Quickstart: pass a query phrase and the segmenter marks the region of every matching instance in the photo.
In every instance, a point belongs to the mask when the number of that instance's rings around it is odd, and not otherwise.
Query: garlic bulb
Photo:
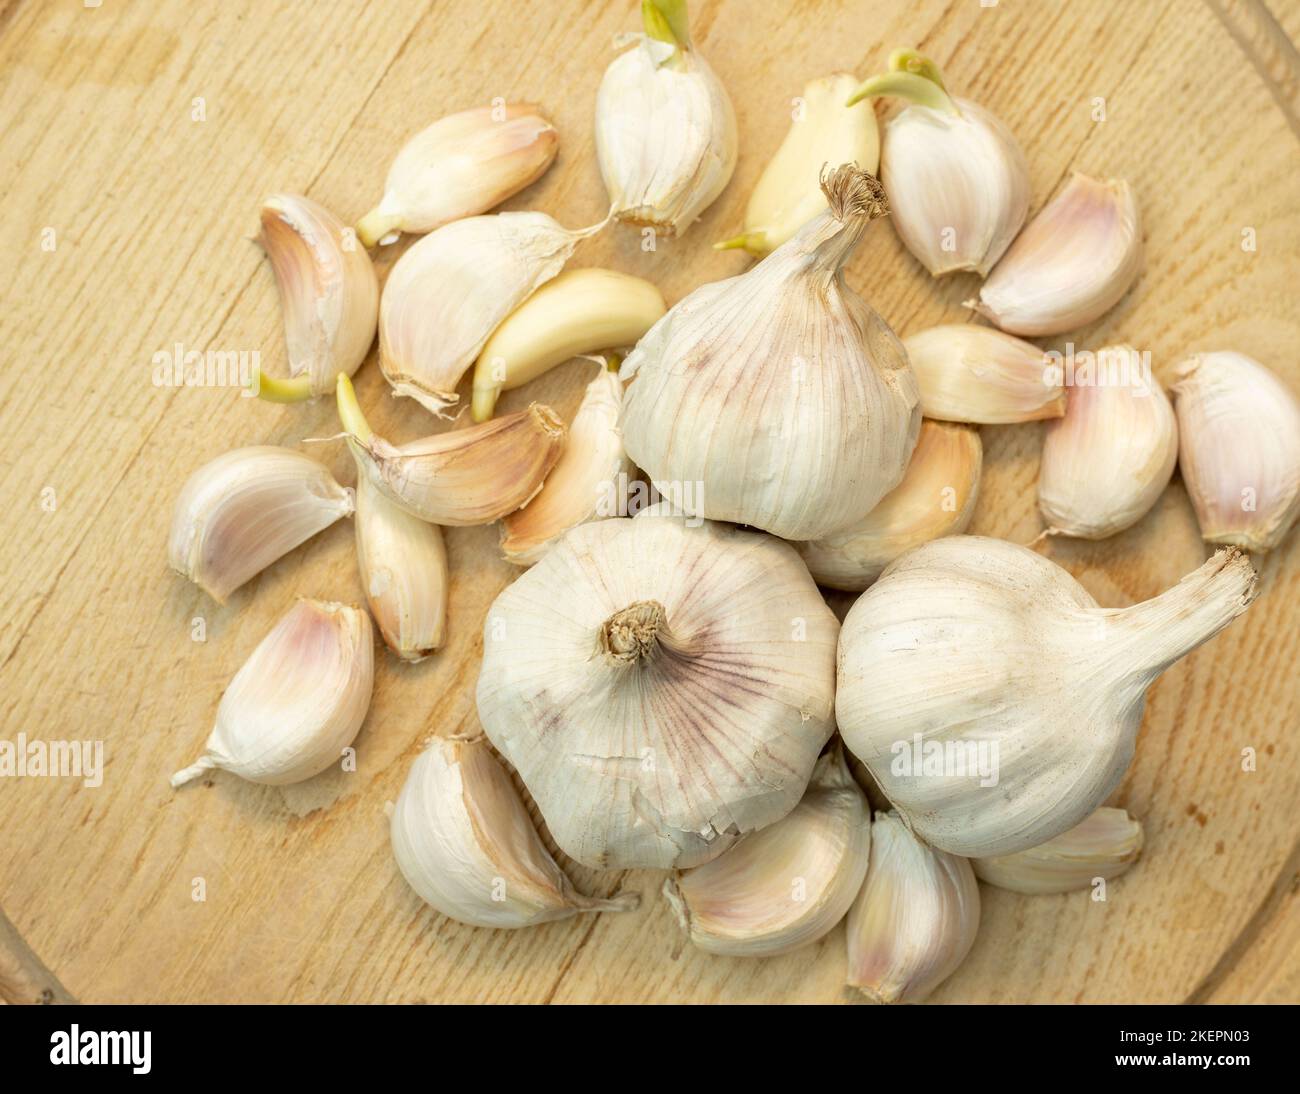
[[[543,845],[512,782],[481,736],[471,739],[436,737],[414,763],[391,815],[391,844],[400,871],[419,896],[443,914],[466,924],[497,928],[517,928],[569,917],[582,912],[631,910],[639,905],[639,895],[627,892],[606,900],[579,894]]]
[[[603,224],[572,232],[541,212],[519,212],[456,220],[416,242],[395,264],[387,280],[380,307],[379,326],[382,371],[397,395],[408,396],[438,415],[458,402],[457,384],[498,325],[538,287],[558,274],[580,240],[599,230]]]
[[[1119,344],[1096,351],[1095,374],[1086,376],[1076,369],[1065,416],[1047,425],[1038,482],[1038,502],[1050,534],[1061,534],[1096,540],[1105,538],[1133,525],[1150,510],[1170,480],[1178,456],[1177,424],[1168,399],[1134,347]]]
[[[259,374],[256,393],[270,401],[294,402],[332,392],[338,374],[353,375],[366,356],[376,332],[379,295],[378,281],[369,256],[335,215],[315,202],[298,195],[275,194],[268,198],[261,208],[261,243],[272,263],[282,305],[291,378],[281,379]]]
[[[1205,540],[1212,543],[1236,545],[1258,553],[1276,548],[1300,515],[1300,400],[1272,371],[1244,354],[1223,351],[1194,355],[1176,366],[1174,392],[1180,439],[1179,466]]]
[[[176,502],[167,547],[170,567],[199,586],[220,603],[251,578],[321,530],[354,511],[353,492],[339,485],[324,466],[300,453],[276,446],[254,446],[232,450],[200,467],[187,480]]]
[[[501,550],[507,561],[522,566],[533,565],[566,531],[599,516],[617,516],[611,505],[602,513],[602,505],[633,468],[624,451],[620,426],[623,391],[616,371],[602,367],[600,373],[588,386],[570,428],[568,439],[560,456],[536,496],[522,508],[504,517]]]
[[[1084,820],[1115,789],[1131,760],[1147,687],[1160,673],[1241,615],[1255,595],[1255,571],[1240,550],[1221,551],[1173,588],[1148,601],[1121,609],[1102,609],[1065,570],[1025,547],[984,537],[950,536],[922,545],[897,559],[849,611],[841,633],[836,710],[844,742],[865,764],[914,832],[939,849],[974,858],[1006,855],[1046,842]]]
[[[878,1004],[922,1002],[961,965],[974,942],[979,927],[980,905],[978,886],[969,860],[924,845],[895,812],[877,813],[872,828],[872,855],[864,886],[848,914],[848,984]]]
[[[463,526],[490,523],[523,506],[537,494],[565,444],[566,428],[549,407],[534,403],[526,410],[468,428],[455,430],[396,446],[372,432],[362,414],[349,379],[340,376],[338,387],[339,412],[349,448],[360,470],[388,498],[418,519],[445,526]]]
[[[250,781],[270,785],[285,785],[311,778],[338,762],[361,728],[371,700],[373,676],[373,634],[368,614],[356,607],[301,598],[259,644],[229,684],[219,704],[215,724],[198,761],[170,777],[175,788],[212,769],[221,768]]]
[[[849,527],[901,481],[921,423],[916,383],[902,346],[887,324],[845,283],[841,269],[872,219],[884,213],[883,193],[873,176],[844,164],[823,181],[830,207],[745,274],[698,288],[673,307],[642,339],[623,364],[622,378],[632,381],[625,395],[624,434],[628,454],[664,496],[680,502],[686,488],[703,495],[698,515],[754,526],[791,540],[817,539]]]
[[[1011,243],[1025,221],[1031,191],[1025,157],[1013,135],[999,119],[973,102],[949,96],[935,63],[911,50],[899,49],[890,54],[890,72],[867,80],[847,101],[851,105],[867,97],[899,96],[911,104],[884,125],[882,153],[882,180],[890,202],[895,227],[908,250],[936,277],[955,271],[973,271],[985,277]]]
[[[926,420],[922,422],[918,442],[902,482],[863,518],[849,529],[827,538],[795,544],[818,585],[859,592],[875,581],[890,562],[914,546],[942,536],[963,533],[974,515],[982,466],[982,447],[978,431],[967,426]]]
[[[973,870],[979,879],[1001,888],[1025,894],[1054,894],[1089,888],[1098,878],[1109,880],[1126,872],[1136,861],[1142,849],[1144,840],[1142,825],[1123,809],[1102,807],[1073,828],[1043,844],[1006,856],[972,860]]]
[[[761,174],[746,208],[744,231],[739,237],[714,245],[716,249],[742,248],[761,258],[791,238],[804,224],[827,208],[827,201],[819,180],[822,165],[852,163],[875,175],[879,164],[879,137],[874,111],[866,104],[846,106],[845,101],[859,83],[852,74],[838,73],[809,82],[804,88],[790,128],[780,148]]]
[[[610,270],[587,268],[563,272],[532,294],[496,328],[477,358],[473,380],[472,414],[475,421],[485,421],[491,417],[501,390],[512,390],[573,357],[600,350],[634,345],[667,310],[661,294],[651,282]]]
[[[734,171],[738,150],[737,125],[733,107],[723,85],[689,40],[685,0],[642,0],[642,13],[646,36],[634,35],[637,45],[614,60],[605,71],[597,94],[595,138],[599,164],[616,220],[653,229],[666,238],[682,234],[721,193]]]
[[[903,342],[919,386],[922,413],[928,418],[977,424],[1004,424],[1059,417],[1065,413],[1066,399],[1059,369],[1052,369],[1044,352],[1034,345],[994,329],[973,324],[942,325],[910,335]]]
[[[820,939],[842,920],[861,888],[870,852],[870,814],[866,799],[849,772],[838,745],[819,759],[803,799],[785,818],[744,838],[716,859],[666,880],[664,892],[680,925],[694,945],[708,952],[736,956],[769,956],[788,952]]]
[[[366,246],[394,241],[401,232],[426,233],[452,221],[481,214],[537,180],[553,162],[558,148],[558,133],[534,103],[515,103],[476,108],[447,115],[410,138],[395,157],[387,176],[382,201],[357,224],[357,233]]]
[[[833,727],[834,647],[838,624],[791,547],[759,533],[643,512],[634,519],[618,518],[587,523],[571,531],[497,597],[486,620],[477,699],[480,719],[491,741],[523,778],[558,845],[573,859],[598,868],[684,868],[712,860],[744,834],[770,825],[794,809]]]
[[[1062,191],[1026,226],[981,288],[977,299],[966,303],[1005,331],[1026,336],[1048,336],[1079,328],[1103,315],[1123,297],[1139,275],[1142,256],[1141,226],[1137,204],[1129,184],[1122,180],[1098,180],[1076,173]]]

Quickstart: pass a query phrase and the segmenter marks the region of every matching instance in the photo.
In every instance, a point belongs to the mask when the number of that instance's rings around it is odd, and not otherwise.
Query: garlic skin
[[[491,741],[523,778],[557,843],[572,859],[597,868],[687,868],[714,859],[743,835],[778,821],[796,806],[833,727],[834,644],[839,625],[792,548],[771,537],[706,522],[698,526],[646,510],[634,517],[589,522],[569,532],[497,598],[486,618],[477,700],[480,720]]]
[[[296,451],[274,446],[252,446],[229,451],[197,469],[186,482],[175,504],[168,542],[169,567],[198,586],[222,605],[232,592],[293,549],[354,510],[353,491],[338,484],[324,466]]]
[[[410,138],[396,156],[387,175],[382,201],[357,224],[357,233],[367,247],[396,240],[402,232],[425,233],[457,220],[484,213],[540,178],[551,165],[558,150],[559,134],[534,103],[514,103],[475,108],[445,116]]]
[[[1102,316],[1120,300],[1136,280],[1142,263],[1141,225],[1137,203],[1129,184],[1122,180],[1097,180],[1076,172],[1062,191],[1026,226],[982,286],[977,300],[965,303],[1006,331],[1023,336],[1048,336],[1079,328]]]
[[[1062,417],[1066,409],[1066,397],[1059,370],[1050,369],[1047,355],[1036,346],[995,329],[974,324],[953,324],[934,327],[908,336],[903,341],[919,386],[922,412],[927,418],[975,424],[1003,424]]]
[[[1123,809],[1102,807],[1072,829],[1041,845],[1007,856],[972,860],[973,870],[979,879],[1003,889],[1030,895],[1062,893],[1090,888],[1097,878],[1110,880],[1124,873],[1137,861],[1144,843],[1143,826]]]
[[[837,746],[818,760],[804,797],[788,816],[746,837],[711,862],[668,878],[663,890],[679,923],[694,946],[721,955],[761,957],[785,953],[818,940],[842,920],[863,885],[871,847],[870,809],[848,770],[841,749]]]
[[[978,431],[968,426],[927,420],[922,421],[918,442],[902,482],[853,527],[828,538],[794,544],[820,586],[859,592],[876,580],[887,565],[910,548],[942,536],[960,534],[969,526],[977,501],[982,464],[982,446]]]
[[[300,598],[256,648],[228,685],[218,708],[215,724],[198,761],[170,777],[174,788],[218,767],[254,783],[283,786],[313,777],[336,763],[360,730],[370,704],[373,679],[373,635],[369,615],[357,607]]]
[[[1223,351],[1193,355],[1175,366],[1173,391],[1179,427],[1179,468],[1196,512],[1203,539],[1211,543],[1235,545],[1254,552],[1268,552],[1282,541],[1300,514],[1300,399],[1277,375],[1245,354]]]
[[[876,175],[880,156],[880,140],[874,112],[869,105],[845,106],[846,100],[858,84],[856,77],[847,73],[837,73],[808,82],[802,91],[799,110],[778,151],[761,174],[748,202],[742,235],[715,245],[715,249],[743,248],[760,259],[790,239],[804,224],[827,208],[827,201],[818,176],[823,164],[855,163],[861,169]]]
[[[620,423],[623,391],[617,372],[604,367],[588,386],[569,430],[568,441],[537,495],[523,507],[503,518],[501,548],[505,560],[519,566],[533,565],[568,530],[602,515],[613,516],[613,512],[601,514],[602,494],[633,473],[632,465],[624,451]]]
[[[872,219],[884,213],[883,195],[875,178],[847,164],[832,171],[823,184],[830,205],[789,241],[742,275],[700,287],[679,302],[644,336],[623,364],[621,376],[630,383],[625,394],[624,430],[627,453],[665,497],[677,499],[683,484],[702,484],[702,516],[749,525],[791,540],[819,539],[852,525],[902,480],[920,426],[917,385],[901,343],[883,320],[845,282],[841,269]]]
[[[1066,415],[1047,425],[1038,480],[1038,503],[1049,532],[1093,540],[1103,539],[1135,524],[1151,509],[1172,477],[1178,453],[1178,430],[1172,406],[1154,376],[1143,375],[1142,356],[1130,345],[1104,347],[1096,353],[1096,382],[1069,386]]]
[[[413,765],[391,815],[390,829],[393,852],[402,875],[422,899],[446,916],[470,925],[495,928],[518,928],[569,917],[584,912],[632,910],[639,905],[639,894],[625,893],[606,900],[580,894],[545,849],[512,782],[481,736],[472,739],[435,737]]]
[[[1150,600],[1122,609],[1102,609],[1065,570],[1025,547],[984,537],[950,536],[922,545],[897,559],[849,611],[841,632],[836,700],[837,724],[847,747],[861,759],[914,832],[937,848],[968,857],[1005,856],[1049,841],[1084,820],[1115,790],[1131,760],[1148,686],[1166,668],[1226,627],[1254,599],[1256,572],[1239,550],[1221,551],[1177,585]]]
[[[877,813],[872,828],[872,859],[863,888],[848,914],[848,985],[861,991],[870,1001],[885,1004],[922,1002],[961,965],[977,937],[981,899],[970,861],[928,846],[917,838],[895,811]]]

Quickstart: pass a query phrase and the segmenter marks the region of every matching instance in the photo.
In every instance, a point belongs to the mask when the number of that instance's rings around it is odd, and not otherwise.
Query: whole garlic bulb
[[[559,846],[575,860],[598,868],[683,868],[709,861],[743,835],[779,820],[796,805],[833,727],[834,645],[839,625],[792,548],[767,535],[644,512],[636,517],[590,522],[572,530],[498,596],[487,616],[477,698],[480,720],[491,742],[521,775]]]
[[[838,727],[847,746],[862,760],[914,832],[937,848],[968,857],[1002,856],[1043,843],[1081,822],[1115,789],[1131,760],[1148,686],[1166,667],[1212,637],[1246,609],[1255,594],[1255,571],[1242,551],[1221,551],[1174,587],[1148,601],[1123,609],[1102,609],[1065,570],[1029,549],[998,540],[954,535],[927,543],[901,556],[849,610],[841,634],[836,705]]]
[[[903,477],[921,425],[917,385],[901,343],[884,321],[845,282],[841,269],[872,219],[885,212],[880,184],[868,173],[843,164],[823,182],[830,208],[813,219],[792,239],[742,275],[700,287],[674,306],[642,339],[624,362],[621,376],[631,382],[625,394],[624,435],[628,454],[666,498],[711,519],[747,524],[791,540],[817,539],[844,529],[874,507]],[[703,507],[687,506],[680,497],[697,483]]]

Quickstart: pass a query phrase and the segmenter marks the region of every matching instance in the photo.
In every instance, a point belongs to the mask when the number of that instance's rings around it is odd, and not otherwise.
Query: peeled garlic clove
[[[737,121],[726,90],[702,56],[690,45],[684,0],[642,0],[646,36],[637,35],[638,45],[613,61],[605,71],[597,94],[595,139],[600,168],[617,221],[652,228],[667,238],[684,232],[724,189],[734,170],[738,150]]]
[[[718,249],[742,248],[761,258],[791,238],[805,223],[827,208],[827,200],[819,182],[823,164],[855,163],[861,169],[876,175],[879,162],[879,136],[874,112],[868,104],[845,106],[846,100],[859,83],[852,74],[838,73],[809,82],[804,88],[786,138],[761,175],[747,205],[743,235],[714,246]]]
[[[617,372],[602,368],[601,373],[590,383],[572,423],[564,449],[537,495],[519,510],[504,517],[501,549],[506,560],[518,566],[534,565],[563,533],[600,515],[615,516],[617,511],[611,504],[602,515],[601,506],[633,470],[625,454],[619,424],[623,394]]]
[[[977,300],[966,303],[1005,331],[1028,336],[1054,335],[1084,326],[1103,315],[1121,299],[1138,277],[1142,256],[1141,226],[1136,200],[1128,183],[1122,180],[1097,180],[1076,172],[1064,189],[1026,226],[981,288]]]
[[[373,634],[369,616],[360,608],[301,598],[260,643],[229,684],[218,707],[215,725],[197,762],[170,777],[175,788],[216,767],[250,781],[268,785],[285,785],[311,778],[337,763],[360,729],[370,704],[373,678]]]
[[[846,531],[824,539],[795,544],[818,585],[858,592],[870,585],[890,562],[914,546],[942,536],[963,533],[974,515],[982,466],[982,447],[978,431],[967,426],[927,420],[923,420],[917,444],[902,482],[861,520]]]
[[[1274,373],[1250,357],[1234,352],[1214,352],[1192,356],[1175,367],[1174,397],[1179,427],[1179,466],[1206,542],[1236,545],[1255,552],[1269,551],[1281,542],[1300,514],[1300,400]]]
[[[674,306],[640,341],[621,369],[626,382],[624,428],[627,453],[668,499],[694,491],[688,510],[713,519],[750,525],[791,540],[819,539],[850,526],[901,482],[921,423],[916,382],[902,346],[887,324],[844,282],[842,268],[872,219],[885,213],[883,194],[876,179],[851,165],[842,165],[823,181],[829,206],[789,241],[742,275],[700,287]]]
[[[970,861],[928,846],[917,838],[895,812],[877,813],[872,829],[873,847],[866,882],[848,914],[848,983],[876,1003],[914,1003],[923,1001],[960,966],[977,937],[981,900]]]
[[[707,952],[735,956],[769,956],[788,952],[821,938],[843,918],[861,888],[870,852],[870,815],[866,800],[848,770],[838,745],[818,761],[804,797],[790,814],[773,824],[748,836],[713,861],[675,876],[663,888],[680,925],[694,945]]]
[[[465,110],[442,118],[410,138],[396,156],[388,173],[382,201],[358,223],[357,232],[366,247],[396,239],[401,232],[429,232],[450,222],[484,213],[538,179],[553,162],[558,148],[558,133],[534,103],[513,103]]]
[[[999,119],[973,102],[950,96],[935,63],[910,50],[899,49],[890,56],[890,72],[868,80],[847,100],[850,105],[868,97],[898,96],[912,104],[884,124],[882,154],[882,180],[890,202],[895,227],[908,250],[936,277],[955,271],[973,271],[984,277],[1010,245],[1025,221],[1031,191],[1025,157],[1013,135]]]
[[[566,428],[550,408],[533,402],[526,410],[468,428],[454,430],[398,446],[373,433],[362,415],[349,379],[340,376],[337,392],[340,418],[347,434],[347,443],[360,471],[386,496],[411,515],[431,523],[446,526],[463,526],[490,523],[522,507],[536,495],[565,445]]]
[[[667,310],[661,294],[651,282],[610,270],[590,268],[562,272],[531,295],[496,328],[478,356],[473,379],[472,415],[476,422],[491,418],[500,391],[516,388],[575,356],[600,350],[634,345]]]
[[[435,738],[414,763],[391,815],[391,843],[400,872],[420,897],[446,916],[478,927],[517,928],[564,918],[583,912],[632,910],[639,905],[639,895],[627,892],[606,900],[579,894],[544,847],[510,779],[481,736],[474,739]]]
[[[1213,636],[1244,611],[1255,595],[1255,571],[1241,550],[1224,550],[1156,598],[1122,609],[1103,609],[1065,570],[1025,547],[984,537],[950,536],[920,546],[897,559],[847,613],[840,640],[836,719],[846,746],[862,760],[913,831],[935,847],[969,857],[1004,856],[1044,843],[1082,822],[1115,790],[1131,760],[1147,688],[1162,671]]]
[[[1150,510],[1170,480],[1178,455],[1177,425],[1170,402],[1138,351],[1129,345],[1118,345],[1097,350],[1093,361],[1075,367],[1065,416],[1047,425],[1038,480],[1038,502],[1049,532],[1094,540],[1108,537],[1134,524]]]
[[[599,868],[686,868],[713,859],[743,835],[772,824],[795,808],[832,729],[834,646],[838,624],[793,549],[772,537],[706,522],[693,528],[683,518],[642,513],[635,517],[593,521],[572,530],[498,596],[486,619],[477,700],[480,719],[492,743],[520,773],[560,848],[579,862]]]
[[[353,492],[339,485],[324,466],[298,452],[274,446],[254,446],[232,450],[204,465],[190,476],[176,501],[167,549],[171,568],[200,587],[220,603],[252,577],[320,531],[354,511]]]
[[[1089,888],[1098,878],[1109,880],[1126,872],[1136,861],[1142,849],[1144,840],[1142,825],[1122,809],[1102,807],[1072,829],[1043,844],[1008,856],[972,860],[975,875],[981,880],[1001,888],[1025,894],[1054,894]]]
[[[904,339],[904,345],[919,385],[922,413],[928,418],[977,424],[1004,424],[1059,417],[1065,413],[1066,399],[1059,369],[1050,368],[1046,354],[1038,347],[997,330],[973,324],[952,324],[921,331]]]

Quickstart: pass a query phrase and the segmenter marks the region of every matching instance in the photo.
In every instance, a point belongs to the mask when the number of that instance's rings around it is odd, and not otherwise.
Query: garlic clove
[[[1108,537],[1138,522],[1151,508],[1171,479],[1178,452],[1177,426],[1172,407],[1141,353],[1126,344],[1099,349],[1092,360],[1076,363],[1065,416],[1047,424],[1038,481],[1038,502],[1049,532],[1094,540]]]
[[[511,780],[480,735],[474,739],[435,738],[414,763],[391,815],[391,843],[400,872],[420,897],[444,915],[478,927],[517,928],[569,917],[582,912],[634,910],[639,904],[639,894],[629,892],[607,899],[588,897],[578,892],[544,847]]]
[[[602,368],[600,374],[589,384],[571,426],[562,453],[536,496],[520,509],[502,518],[503,532],[501,548],[506,561],[522,566],[534,565],[563,533],[599,516],[616,516],[617,507],[608,503],[624,476],[630,476],[633,469],[623,449],[620,421],[623,393],[616,369]]]
[[[1124,873],[1135,863],[1141,852],[1144,840],[1143,826],[1123,809],[1102,807],[1073,828],[1043,844],[1003,857],[975,859],[972,863],[977,878],[997,887],[1025,894],[1054,894],[1089,888],[1099,879],[1110,880]]]
[[[750,834],[713,861],[667,879],[663,889],[683,930],[695,946],[708,952],[734,956],[770,956],[788,952],[820,939],[842,920],[862,886],[870,851],[870,814],[866,799],[848,771],[841,749],[837,746],[819,759],[804,796],[792,812],[774,824]]]
[[[1121,299],[1137,278],[1142,260],[1141,227],[1137,203],[1129,183],[1122,180],[1098,180],[1076,173],[1062,191],[1026,226],[982,286],[977,300],[965,303],[1006,331],[1025,336],[1053,335],[1084,326],[1103,315]]]
[[[642,0],[642,14],[646,32],[634,48],[617,57],[605,71],[597,94],[595,139],[598,159],[615,219],[671,237],[682,234],[721,193],[734,171],[738,150],[737,124],[732,104],[723,85],[688,38],[685,0]]]
[[[848,984],[876,1003],[914,1003],[923,1001],[960,966],[974,943],[980,923],[980,896],[970,861],[928,846],[915,836],[896,812],[877,813],[872,828],[872,855],[864,886],[848,913]]]
[[[821,165],[849,163],[876,175],[880,152],[879,136],[874,111],[866,104],[846,106],[845,101],[859,83],[852,74],[838,73],[811,81],[804,88],[785,139],[760,176],[746,208],[744,230],[741,236],[715,245],[715,249],[742,248],[761,258],[791,238],[804,224],[828,207],[820,182]]]
[[[589,268],[564,271],[533,293],[497,327],[478,355],[473,380],[472,415],[476,422],[491,418],[500,391],[514,389],[575,356],[600,350],[634,345],[667,310],[661,294],[651,282],[610,270]]]
[[[339,485],[324,466],[300,453],[276,446],[253,446],[230,451],[200,467],[185,483],[174,509],[168,544],[169,566],[220,602],[272,563],[354,509],[353,492]]]
[[[383,200],[358,223],[357,232],[366,247],[395,240],[401,232],[427,233],[450,222],[484,213],[540,178],[554,160],[558,147],[558,133],[534,103],[512,103],[470,109],[446,116],[411,137],[395,157],[386,179]]]
[[[371,431],[360,410],[350,380],[340,376],[337,391],[340,418],[347,433],[347,443],[360,471],[387,497],[411,515],[431,523],[446,526],[463,526],[490,523],[526,505],[541,489],[543,481],[560,456],[567,432],[563,423],[550,408],[533,402],[526,410],[468,428],[459,429],[396,446]]]
[[[1300,400],[1274,373],[1250,357],[1234,352],[1214,352],[1192,356],[1175,367],[1174,399],[1179,426],[1179,468],[1193,504],[1203,538],[1210,543],[1236,545],[1254,552],[1269,551],[1281,542],[1300,514]]]
[[[1177,585],[1151,600],[1118,610],[1103,609],[1065,570],[1031,550],[998,540],[965,535],[944,537],[913,549],[897,559],[849,610],[840,635],[836,720],[846,746],[861,759],[914,832],[937,848],[969,857],[1004,856],[1047,842],[1081,822],[1113,792],[1131,761],[1148,686],[1166,668],[1224,628],[1249,605],[1255,594],[1256,572],[1241,550],[1221,551]]]
[[[976,424],[1004,424],[1059,417],[1065,413],[1066,399],[1059,369],[1049,367],[1048,356],[1038,347],[994,329],[974,324],[941,325],[906,337],[903,341],[920,389],[921,409],[927,418]]]
[[[366,357],[376,332],[379,295],[378,281],[368,254],[337,217],[324,207],[300,195],[275,194],[262,205],[260,242],[271,261],[281,299],[291,379],[280,379],[258,374],[257,394],[271,401],[292,402],[332,392],[337,374],[353,374]]]
[[[170,777],[175,788],[217,767],[250,781],[268,785],[285,785],[311,778],[335,764],[359,732],[370,703],[373,679],[373,634],[369,617],[362,609],[301,598],[259,644],[229,684],[219,704],[215,724],[198,761]]]
[[[887,565],[910,548],[938,537],[963,533],[974,515],[982,466],[982,447],[978,431],[968,426],[925,419],[922,423],[918,441],[902,482],[853,527],[824,539],[794,544],[819,586],[860,592],[877,579]]]

